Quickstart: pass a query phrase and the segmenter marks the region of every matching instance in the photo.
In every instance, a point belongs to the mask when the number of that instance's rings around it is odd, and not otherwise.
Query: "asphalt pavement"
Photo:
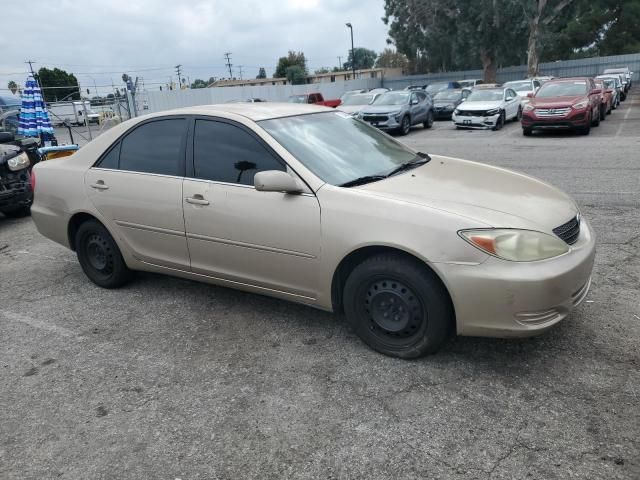
[[[14,220],[0,217],[0,479],[282,479],[286,478],[359,479],[640,479],[640,92],[626,102],[587,137],[557,132],[523,137],[519,124],[509,123],[501,132],[456,130],[446,121],[437,122],[431,131],[418,127],[401,140],[422,151],[480,161],[534,175],[571,193],[596,231],[598,248],[592,288],[585,302],[560,325],[540,337],[520,340],[456,338],[436,355],[410,362],[389,358],[369,350],[346,328],[342,318],[278,300],[159,275],[139,274],[135,282],[120,290],[102,290],[86,280],[73,253],[40,236],[29,218]]]

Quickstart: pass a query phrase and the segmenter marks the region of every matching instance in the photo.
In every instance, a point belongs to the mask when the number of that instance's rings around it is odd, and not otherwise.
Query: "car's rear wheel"
[[[606,120],[607,108],[607,106],[606,105],[602,105],[600,109],[600,120]]]
[[[411,120],[408,116],[404,116],[401,121],[400,134],[402,135],[406,135],[410,132],[411,126]]]
[[[501,112],[497,121],[496,122],[495,126],[493,128],[494,131],[500,130],[504,126],[505,120],[505,116],[504,112]]]
[[[429,129],[432,128],[434,121],[434,116],[432,111],[430,109],[427,115],[427,118],[423,125],[425,129]]]
[[[26,206],[28,207],[22,207],[20,208],[7,211],[3,211],[4,215],[11,218],[20,218],[25,217],[30,215],[30,206]]]
[[[594,127],[598,127],[600,123],[600,116],[599,109],[594,115],[592,111],[591,118],[591,125]]]
[[[85,274],[97,285],[104,288],[118,288],[132,279],[133,273],[126,265],[116,242],[104,226],[95,220],[88,220],[80,225],[75,237],[75,247],[79,262]]]
[[[445,343],[454,324],[453,308],[447,292],[435,274],[416,260],[395,254],[383,254],[369,258],[355,268],[348,277],[344,290],[344,303],[347,320],[359,337],[374,350],[387,355],[408,359],[415,358],[436,352]]]

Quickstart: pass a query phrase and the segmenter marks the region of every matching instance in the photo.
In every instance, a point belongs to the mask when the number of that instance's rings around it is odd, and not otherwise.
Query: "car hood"
[[[369,105],[362,109],[361,112],[369,114],[372,113],[384,113],[395,112],[403,110],[407,108],[406,104],[401,105]]]
[[[469,101],[467,100],[459,105],[459,110],[472,111],[480,111],[494,109],[500,107],[502,102],[500,101]]]
[[[351,113],[349,114],[360,112],[358,111],[364,110],[362,109],[368,105],[341,105],[337,107],[337,110],[347,113]]]
[[[531,229],[548,232],[576,216],[578,212],[576,204],[567,194],[552,186],[532,177],[489,165],[447,157],[433,155],[430,162],[422,166],[384,180],[355,187],[367,194],[386,197],[392,200],[422,205],[426,207],[442,210],[483,223],[481,225],[470,221],[470,228],[484,226],[500,228],[514,228]]]
[[[540,98],[532,97],[530,104],[536,107],[547,108],[551,108],[568,107],[580,101],[580,100],[588,98],[584,95],[578,95],[580,96],[560,97]]]

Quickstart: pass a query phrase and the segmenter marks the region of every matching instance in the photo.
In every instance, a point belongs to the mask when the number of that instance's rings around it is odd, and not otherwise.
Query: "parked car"
[[[460,80],[459,79],[458,84],[460,84],[461,88],[467,88],[472,89],[475,87],[484,83],[483,79],[463,79],[465,80]]]
[[[437,119],[451,119],[454,110],[471,94],[471,90],[466,89],[456,90],[447,89],[436,93],[433,99],[434,107],[434,117]]]
[[[601,90],[597,88],[592,78],[583,77],[557,79],[547,82],[531,97],[531,101],[524,107],[522,118],[522,128],[524,136],[531,135],[534,129],[571,129],[587,136],[590,132],[591,126],[597,126],[600,122]]]
[[[454,111],[452,117],[453,122],[456,128],[476,128],[498,130],[504,126],[505,122],[512,119],[518,121],[520,118],[522,110],[520,98],[512,88],[489,88],[475,89]]]
[[[443,90],[450,89],[461,89],[462,87],[459,82],[437,82],[428,85],[425,89],[426,92],[433,96],[438,92]]]
[[[385,93],[391,91],[389,88],[381,87],[377,88],[375,88],[368,91],[367,93],[374,94],[378,94]]]
[[[431,97],[422,91],[401,91],[386,92],[377,97],[371,104],[364,107],[359,114],[359,118],[380,129],[397,132],[403,135],[408,134],[412,125],[423,124],[425,128],[431,128],[434,120],[433,105]]]
[[[601,98],[600,119],[605,120],[607,115],[611,113],[613,106],[613,90],[606,87],[602,79],[594,79],[594,82],[597,88],[598,88],[602,91]]]
[[[312,104],[325,106],[334,108],[341,104],[341,99],[329,100],[325,100],[321,93],[317,92],[318,93],[313,93],[293,95],[289,97],[288,102],[293,103]]]
[[[364,107],[370,104],[381,94],[362,93],[352,95],[345,99],[345,101],[338,106],[337,109],[344,112],[352,115],[357,116]]]
[[[11,95],[0,95],[0,113],[2,113],[13,110],[19,110],[21,106],[21,99],[19,96]]]
[[[14,144],[14,135],[9,132],[0,132],[0,213],[10,217],[21,217],[29,214],[31,205],[33,200],[33,193],[29,168],[31,164],[29,157],[25,151],[18,145]]]
[[[0,132],[8,132],[16,136],[18,131],[19,123],[19,110],[8,110],[0,114]]]
[[[411,85],[406,87],[405,90],[425,90],[428,85],[424,84],[426,85]]]
[[[612,90],[613,99],[612,104],[612,109],[617,109],[621,101],[621,96],[623,92],[623,88],[620,80],[618,76],[610,76],[603,75],[595,77],[595,78],[603,81],[606,88]]]
[[[622,67],[620,68],[610,68],[604,70],[603,74],[623,74],[627,82],[626,91],[627,93],[632,85],[632,80],[633,72],[630,71],[629,67]]]
[[[141,116],[107,130],[69,159],[41,163],[34,167],[36,192],[31,215],[40,234],[75,251],[85,275],[99,287],[116,288],[130,281],[134,270],[156,272],[281,298],[331,311],[343,311],[354,332],[370,347],[384,354],[411,359],[439,350],[450,334],[509,337],[541,334],[562,320],[587,297],[595,254],[595,239],[589,224],[570,196],[540,180],[493,166],[418,152],[356,119],[328,108],[295,104],[232,105],[199,106]]]
[[[342,94],[340,98],[341,102],[344,102],[346,98],[347,98],[350,96],[356,94],[365,93],[368,91],[365,89],[356,89],[358,90],[354,90],[346,91],[346,92]]]
[[[512,81],[504,83],[503,87],[513,89],[518,95],[521,98],[523,106],[524,105],[529,102],[529,94],[533,94],[539,89],[542,84],[542,82],[536,79],[526,79],[524,80]]]

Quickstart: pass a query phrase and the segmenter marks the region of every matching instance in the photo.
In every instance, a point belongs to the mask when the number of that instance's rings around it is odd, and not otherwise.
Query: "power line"
[[[178,79],[178,85],[179,89],[180,89],[182,85],[181,72],[181,64],[179,64],[174,67],[176,70],[177,75]]]
[[[230,56],[233,53],[231,52],[226,52],[224,55],[227,61],[226,65],[227,65],[229,72],[229,78],[231,78],[233,77],[231,68],[232,66],[233,65],[229,62],[231,61]]]

